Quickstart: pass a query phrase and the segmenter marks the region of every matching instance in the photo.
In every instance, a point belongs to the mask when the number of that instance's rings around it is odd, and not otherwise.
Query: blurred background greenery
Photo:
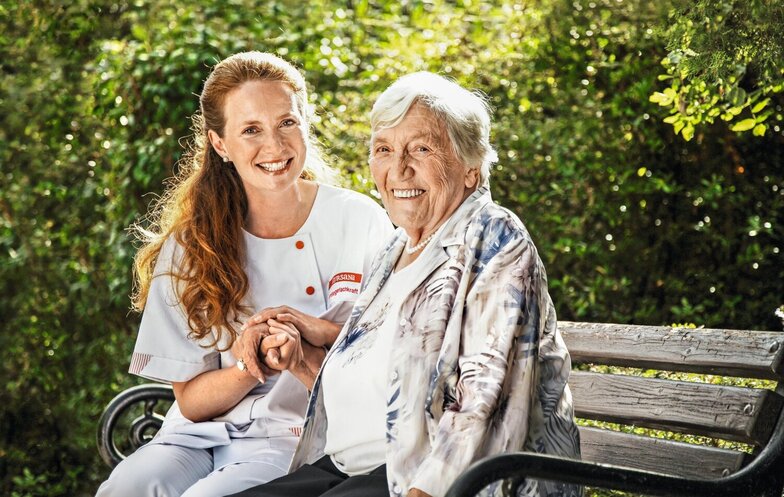
[[[208,67],[233,52],[254,49],[275,52],[296,63],[306,74],[316,115],[315,128],[331,162],[345,173],[345,186],[374,194],[367,168],[368,111],[378,93],[402,74],[417,70],[437,71],[488,94],[495,110],[493,138],[502,159],[491,175],[494,198],[520,215],[533,235],[548,270],[551,292],[561,319],[652,324],[690,322],[711,327],[782,329],[774,310],[784,302],[784,110],[784,6],[777,0],[530,0],[523,2],[430,1],[206,1],[197,3],[142,0],[43,0],[0,3],[0,338],[2,386],[0,402],[0,494],[16,496],[91,495],[108,472],[95,449],[95,428],[102,408],[119,391],[139,381],[126,373],[139,317],[129,311],[133,247],[125,229],[142,214],[176,166]]]

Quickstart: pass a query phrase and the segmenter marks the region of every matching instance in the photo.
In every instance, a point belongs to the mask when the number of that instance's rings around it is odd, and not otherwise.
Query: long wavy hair
[[[275,55],[255,51],[236,54],[218,63],[205,82],[200,98],[200,109],[193,117],[191,144],[179,164],[179,172],[167,181],[165,192],[154,204],[142,223],[136,223],[130,228],[142,245],[135,256],[133,306],[138,312],[144,309],[153,278],[167,275],[172,278],[179,303],[185,311],[190,329],[189,336],[205,347],[228,350],[236,339],[239,317],[253,310],[243,303],[250,286],[244,267],[246,254],[242,231],[248,212],[248,201],[241,179],[232,163],[225,163],[206,137],[209,129],[223,137],[226,120],[224,109],[227,95],[245,82],[258,80],[283,82],[293,89],[300,113],[309,123],[307,94],[304,78],[294,66]],[[305,166],[301,178],[334,184],[336,173],[323,162],[318,146],[309,131]],[[155,268],[165,241],[173,237],[181,249],[181,258],[172,261],[171,267]]]

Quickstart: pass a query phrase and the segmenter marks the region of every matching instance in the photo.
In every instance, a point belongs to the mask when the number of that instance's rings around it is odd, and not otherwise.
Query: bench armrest
[[[174,393],[170,385],[158,384],[144,384],[125,390],[112,399],[103,411],[99,423],[97,434],[97,444],[100,455],[107,465],[113,468],[127,456],[150,440],[160,428],[163,422],[165,412],[156,412],[156,406],[161,401],[167,406],[174,398]],[[121,425],[121,420],[128,414],[140,409],[144,411],[132,420],[128,426]],[[119,430],[123,440],[122,449],[118,447],[115,441]]]

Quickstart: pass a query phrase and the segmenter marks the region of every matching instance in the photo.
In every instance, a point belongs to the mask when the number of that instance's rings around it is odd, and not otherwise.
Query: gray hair
[[[480,169],[480,185],[489,185],[490,166],[498,160],[498,156],[490,141],[490,109],[485,95],[477,91],[468,91],[450,79],[429,72],[418,72],[401,77],[384,91],[376,101],[370,114],[372,132],[393,127],[400,123],[413,104],[421,104],[436,116],[438,120],[444,123],[455,154],[469,169]]]

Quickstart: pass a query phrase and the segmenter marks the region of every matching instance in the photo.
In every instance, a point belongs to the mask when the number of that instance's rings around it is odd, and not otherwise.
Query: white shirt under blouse
[[[420,257],[401,270],[391,274],[355,327],[337,344],[322,372],[322,389],[327,419],[326,445],[324,451],[339,470],[350,476],[366,474],[385,463],[387,395],[389,359],[394,333],[398,327],[396,320],[403,302],[422,278],[416,276],[420,270],[418,262],[425,259]]]

